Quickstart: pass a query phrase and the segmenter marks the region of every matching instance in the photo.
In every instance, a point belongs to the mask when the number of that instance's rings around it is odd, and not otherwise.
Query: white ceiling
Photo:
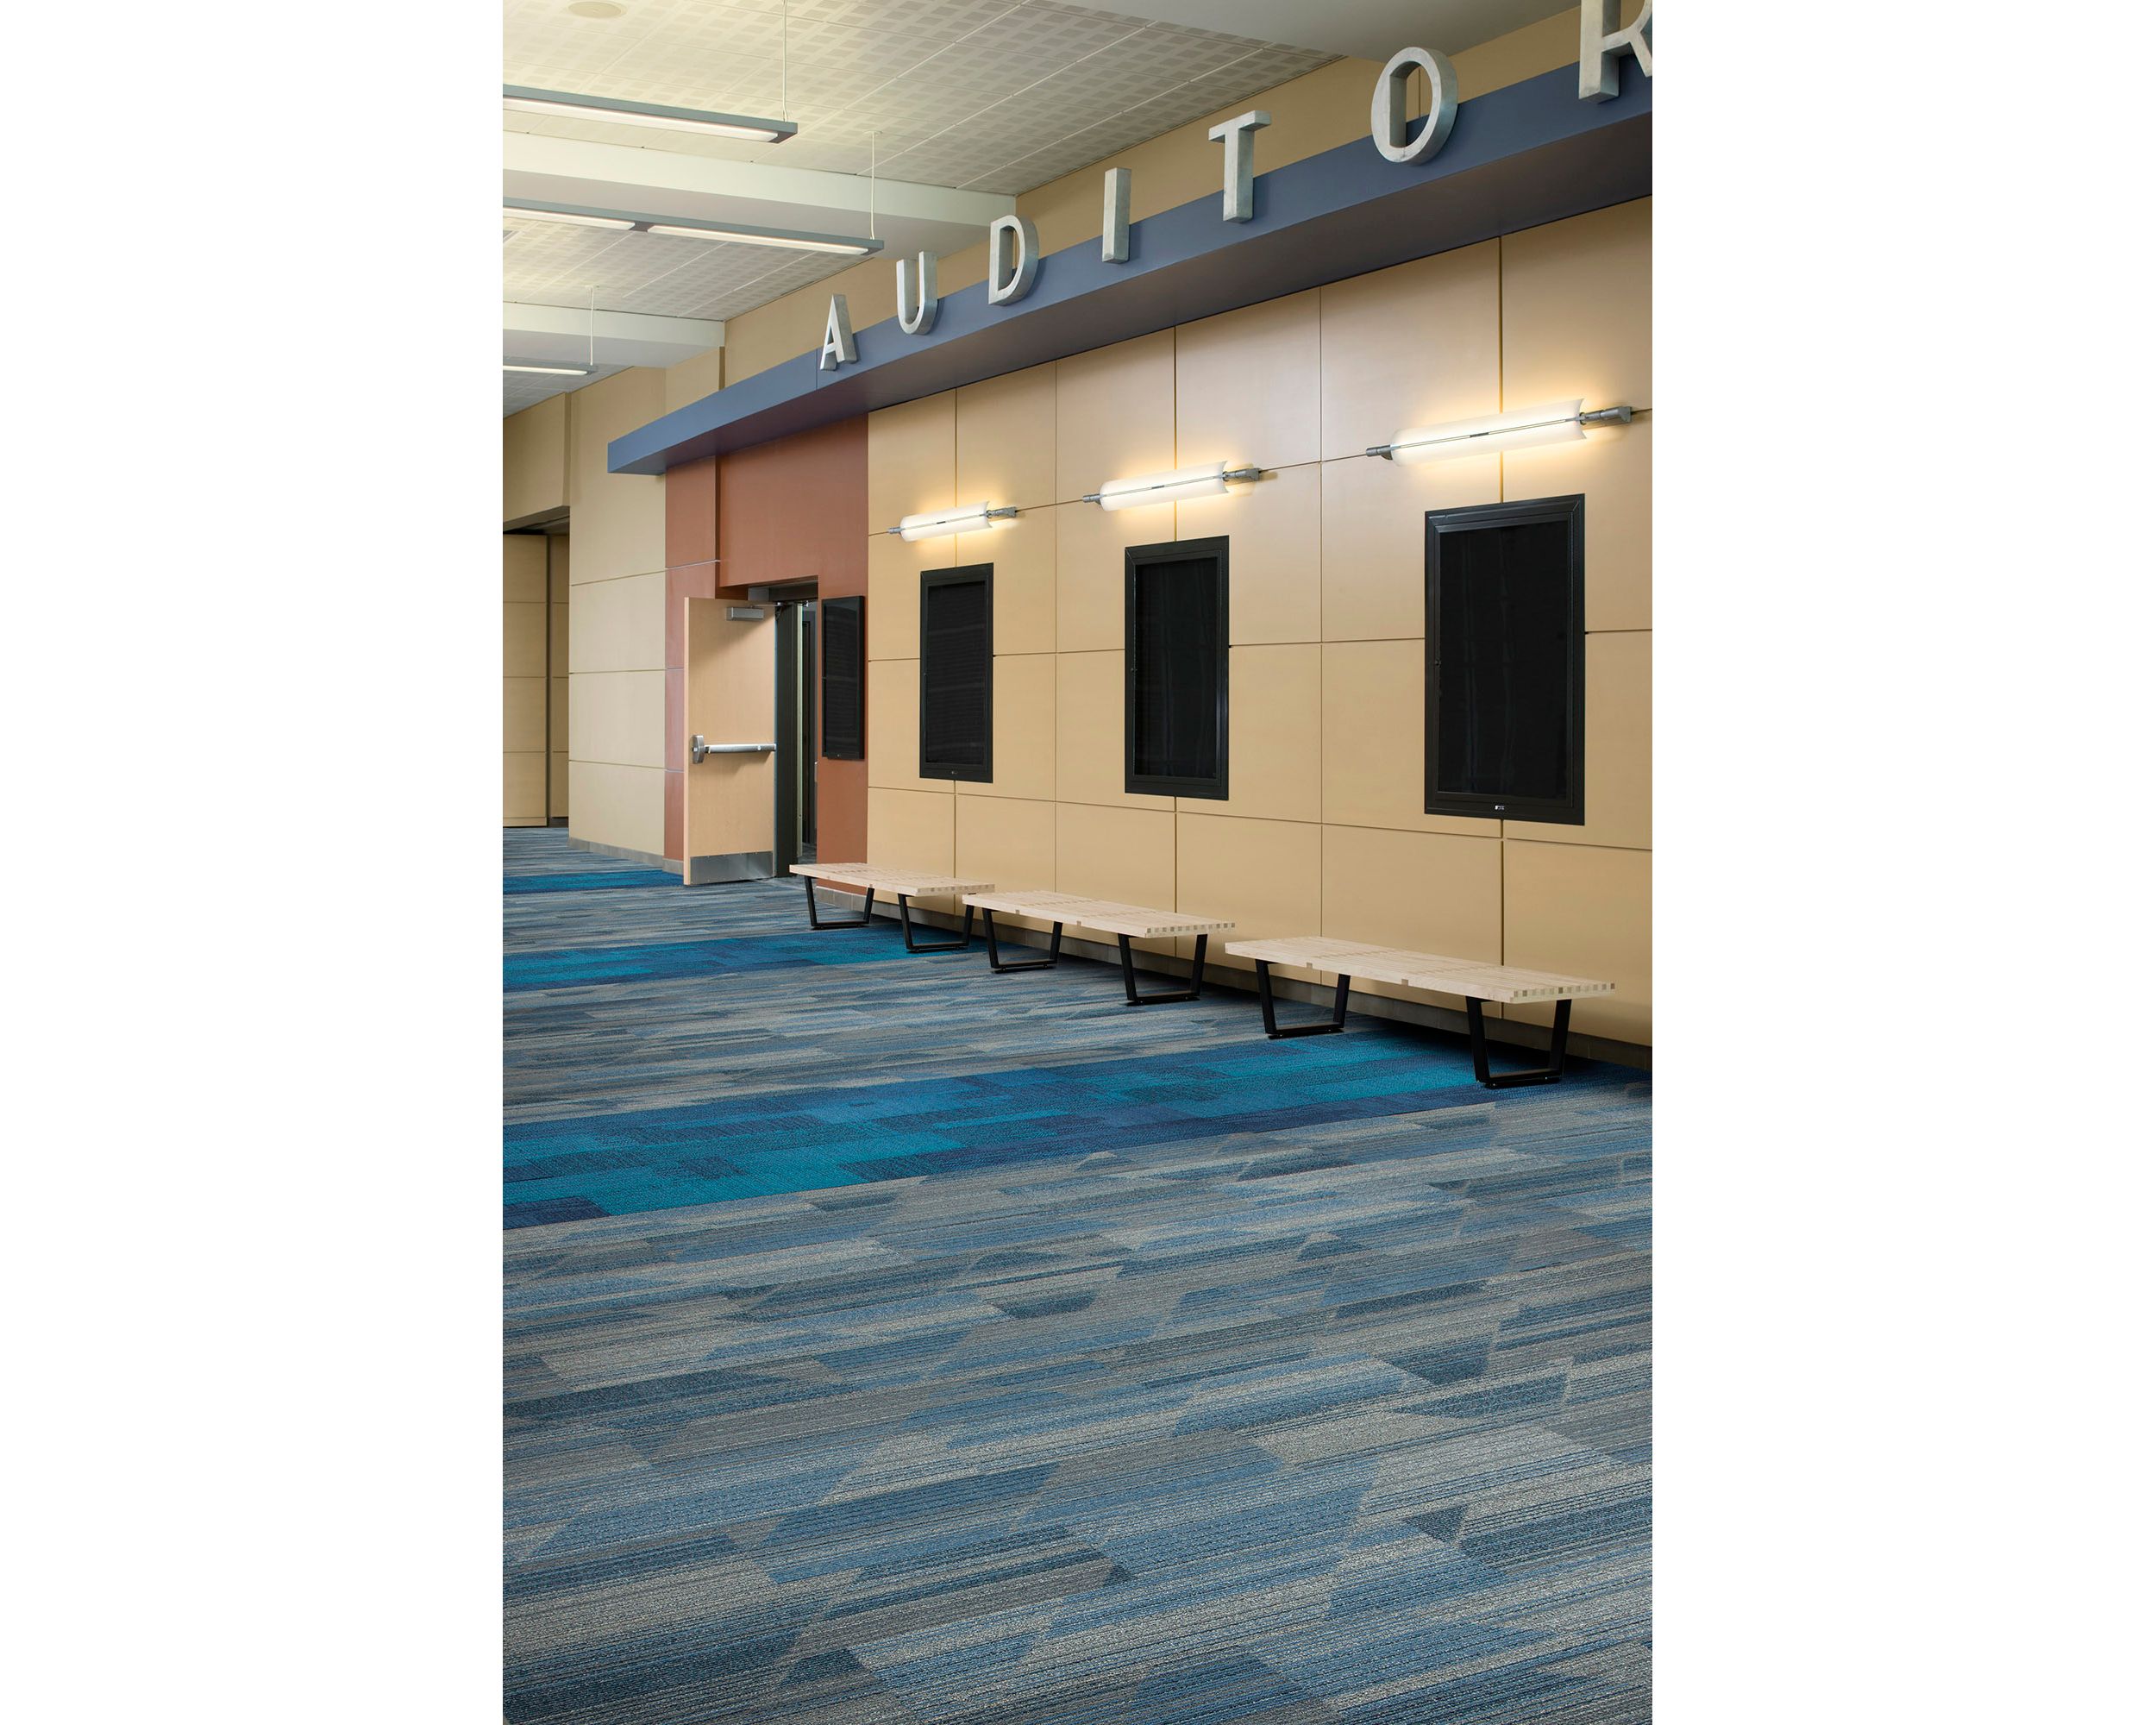
[[[1339,52],[1321,44],[1286,45],[1206,23],[1135,16],[1044,0],[511,0],[505,9],[505,83],[793,120],[799,133],[780,145],[761,145],[584,121],[505,113],[505,197],[745,222],[765,227],[850,235],[868,233],[868,173],[874,154],[876,231],[890,255],[922,246],[942,254],[970,243],[1019,194],[1326,63]],[[699,320],[724,320],[852,266],[857,258],[504,220],[504,300]],[[505,412],[587,380],[505,374]],[[582,16],[574,5],[621,7],[617,16]],[[636,364],[599,341],[602,364]],[[1343,0],[1307,0],[1312,11],[1332,12]]]
[[[1234,30],[1340,55],[1385,61],[1401,47],[1415,45],[1451,55],[1539,20],[1575,9],[1578,0],[1120,0],[1120,9],[1136,16],[1178,26]]]

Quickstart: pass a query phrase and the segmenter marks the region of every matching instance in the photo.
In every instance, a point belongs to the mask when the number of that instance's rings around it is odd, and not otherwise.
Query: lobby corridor
[[[994,976],[981,953],[908,957],[893,926],[811,934],[794,882],[683,890],[665,874],[570,850],[558,830],[505,833],[507,1716],[525,1722],[1175,1722],[1633,1720],[1644,1716],[1649,1671],[1649,1103],[1643,1074],[1581,1063],[1561,1086],[1492,1094],[1473,1083],[1463,1038],[1354,1019],[1346,1036],[1268,1044],[1247,994],[1133,1013],[1109,966]]]

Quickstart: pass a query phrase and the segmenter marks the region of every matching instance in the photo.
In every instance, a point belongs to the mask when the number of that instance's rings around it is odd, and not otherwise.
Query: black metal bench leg
[[[1465,1000],[1476,1079],[1485,1087],[1497,1088],[1558,1082],[1563,1075],[1571,1000],[1564,999],[1555,1003],[1548,1062],[1545,1067],[1492,1076],[1489,1071],[1482,1000],[1471,996]]]
[[[1189,986],[1187,989],[1140,994],[1138,989],[1130,935],[1118,936],[1127,1004],[1136,1006],[1194,1000],[1200,998],[1207,935],[1196,936]]]
[[[1344,974],[1338,978],[1331,1019],[1282,1028],[1277,1024],[1269,961],[1256,961],[1259,999],[1267,1037],[1276,1039],[1338,1032],[1344,1028],[1351,979]]]
[[[1010,972],[1052,968],[1058,963],[1063,924],[1058,920],[1053,925],[1047,957],[1026,961],[1007,962],[1000,958],[992,911],[983,907],[981,911],[982,927],[987,942],[991,969],[996,972]]]
[[[970,905],[965,906],[962,929],[956,938],[932,942],[916,940],[911,919],[908,894],[899,894],[897,897],[901,927],[907,951],[918,953],[962,950],[969,944],[974,909]]]
[[[858,918],[843,919],[818,918],[815,897],[815,881],[813,877],[803,876],[807,894],[809,923],[812,930],[847,929],[868,926],[873,919],[871,913],[875,896],[874,888],[868,888],[862,913]]]

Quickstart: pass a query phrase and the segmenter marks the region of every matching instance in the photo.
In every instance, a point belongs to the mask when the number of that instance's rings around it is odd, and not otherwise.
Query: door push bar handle
[[[693,762],[700,763],[708,755],[751,755],[775,752],[776,743],[707,743],[701,733],[692,736],[690,754]]]

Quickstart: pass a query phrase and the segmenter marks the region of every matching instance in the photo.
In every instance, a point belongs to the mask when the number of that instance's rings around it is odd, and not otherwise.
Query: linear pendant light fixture
[[[1098,492],[1085,494],[1081,500],[1094,502],[1108,511],[1225,492],[1230,481],[1254,481],[1263,477],[1263,469],[1253,465],[1230,468],[1225,460],[1181,469],[1104,483]]]
[[[790,121],[680,108],[522,86],[504,85],[503,101],[505,110],[517,112],[667,129],[756,142],[777,143],[796,135],[798,126]]]
[[[502,367],[504,372],[575,376],[589,375],[588,369],[580,367],[522,364],[504,361]]]
[[[886,534],[896,534],[907,542],[982,530],[993,519],[1016,517],[1019,511],[1013,506],[993,507],[985,502],[950,510],[904,516],[897,527],[885,529]]]
[[[1407,462],[1485,455],[1583,439],[1587,423],[1631,422],[1633,410],[1628,405],[1583,413],[1581,399],[1572,399],[1474,418],[1399,431],[1390,443],[1368,447],[1365,455]]]
[[[819,233],[774,229],[680,216],[612,210],[529,200],[502,206],[505,218],[568,223],[626,232],[639,230],[662,236],[865,257],[883,248],[881,241]]]

